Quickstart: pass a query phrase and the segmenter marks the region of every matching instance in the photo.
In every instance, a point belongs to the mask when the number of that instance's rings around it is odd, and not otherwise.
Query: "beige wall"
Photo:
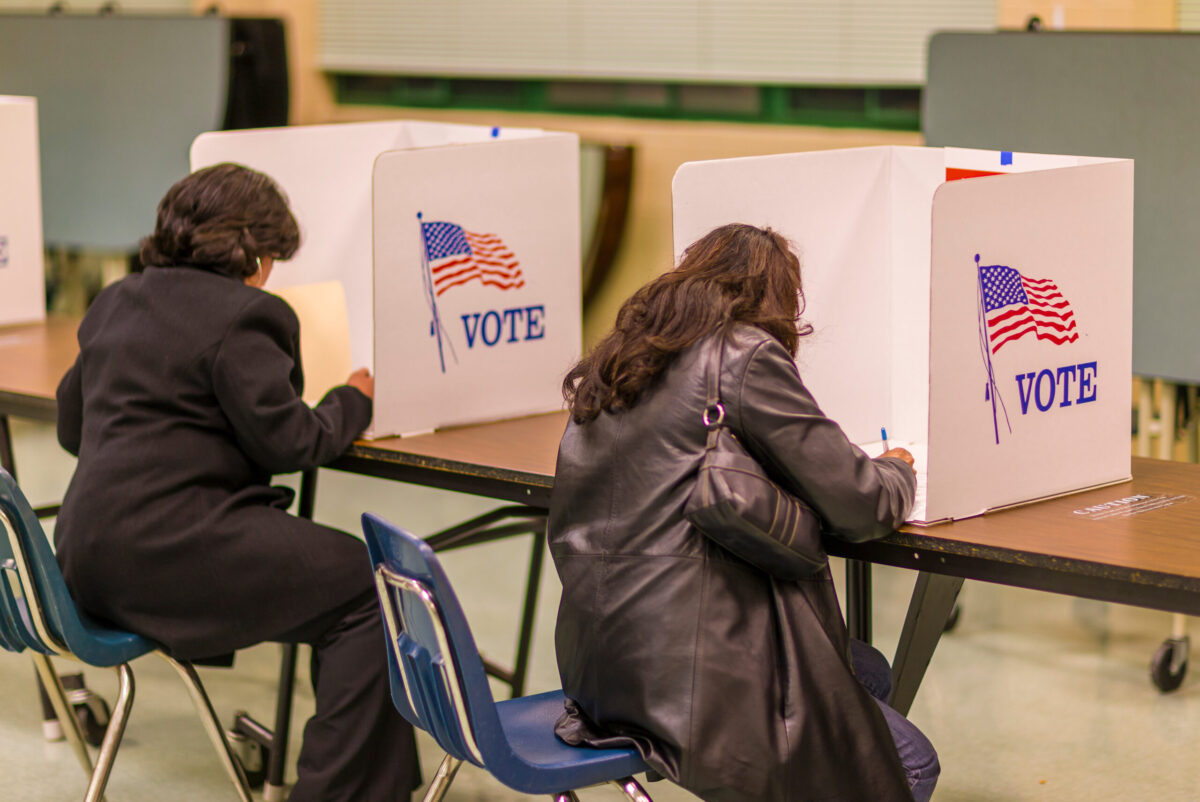
[[[998,0],[997,8],[998,24],[1001,28],[1024,28],[1030,16],[1039,16],[1048,29],[1056,19],[1061,19],[1063,29],[1107,29],[1174,30],[1177,26],[1177,0],[1065,0],[1058,2],[1047,0]]]

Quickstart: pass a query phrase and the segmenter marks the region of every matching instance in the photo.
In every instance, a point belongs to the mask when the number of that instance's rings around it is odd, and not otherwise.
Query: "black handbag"
[[[709,355],[706,368],[707,398],[701,419],[708,432],[706,446],[694,487],[684,509],[685,518],[705,535],[745,561],[774,576],[785,579],[807,578],[827,566],[827,555],[821,541],[820,517],[805,503],[775,483],[724,422],[725,410],[720,400],[719,386],[725,339],[719,335],[711,340],[716,356]]]

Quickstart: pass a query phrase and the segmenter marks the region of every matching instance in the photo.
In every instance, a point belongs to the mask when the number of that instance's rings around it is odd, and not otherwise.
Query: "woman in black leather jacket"
[[[573,416],[560,445],[549,523],[550,549],[564,587],[556,631],[557,662],[568,703],[556,731],[568,744],[635,745],[656,771],[708,801],[928,800],[940,769],[933,748],[913,725],[882,703],[890,687],[890,668],[878,652],[847,637],[828,567],[803,581],[783,580],[740,560],[689,524],[683,513],[705,448],[706,356],[715,346],[724,348],[719,386],[728,424],[748,451],[784,486],[818,512],[826,535],[857,542],[882,537],[904,523],[916,490],[911,455],[899,448],[873,460],[849,442],[837,423],[824,416],[798,375],[794,359],[799,337],[812,329],[797,326],[802,300],[798,260],[780,234],[746,225],[725,225],[688,248],[679,266],[641,288],[620,310],[614,330],[565,377],[564,393]]]

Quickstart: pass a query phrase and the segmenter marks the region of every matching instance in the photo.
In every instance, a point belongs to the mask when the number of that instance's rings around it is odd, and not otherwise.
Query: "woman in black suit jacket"
[[[226,163],[193,173],[173,186],[160,203],[155,234],[142,242],[141,259],[149,267],[101,291],[79,327],[80,356],[58,386],[58,435],[63,447],[80,458],[54,530],[58,557],[72,594],[90,614],[156,640],[177,659],[196,659],[225,654],[265,641],[311,643],[316,713],[306,726],[292,800],[399,800],[420,783],[411,728],[396,713],[390,701],[383,634],[368,559],[361,542],[347,534],[288,514],[293,491],[270,485],[272,475],[316,467],[340,455],[369,423],[372,413],[373,378],[363,368],[311,409],[300,397],[303,385],[296,315],[283,300],[260,289],[276,261],[291,258],[299,244],[299,229],[279,188],[265,174]]]

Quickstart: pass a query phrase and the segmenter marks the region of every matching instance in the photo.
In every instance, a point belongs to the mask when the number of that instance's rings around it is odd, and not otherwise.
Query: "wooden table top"
[[[927,528],[907,526],[890,540],[898,544],[941,542],[944,551],[970,556],[991,557],[1000,551],[1119,566],[1133,570],[1200,578],[1200,465],[1133,457],[1131,481],[1049,499]]]
[[[1200,465],[1134,458],[1132,481],[926,528],[909,527],[879,543],[837,547],[837,553],[932,570],[929,559],[984,561],[1016,570],[1032,568],[1200,590]],[[358,442],[331,467],[544,506],[548,504],[559,440],[566,424],[565,411],[523,418],[452,428],[415,436]],[[0,413],[54,420],[54,389],[78,351],[74,335],[79,318],[51,318],[45,323],[0,327]]]
[[[1132,459],[1133,480],[994,512],[977,517],[928,527],[908,526],[886,540],[893,549],[919,547],[920,551],[1003,563],[1013,568],[1034,567],[1126,578],[1139,573],[1145,581],[1163,582],[1165,577],[1183,577],[1200,589],[1200,465],[1136,458]],[[532,486],[547,499],[552,482],[558,442],[568,417],[564,412],[464,427],[417,436],[356,443],[350,454],[364,459],[452,472],[475,472]],[[868,557],[872,544],[866,544],[855,553]]]
[[[553,479],[558,442],[566,424],[566,412],[447,429],[424,435],[357,441],[341,462],[347,466],[368,461],[381,463],[381,469],[369,472],[386,474],[388,465],[407,465],[425,469],[477,474],[481,476],[505,476],[548,491]],[[55,395],[57,385],[78,354],[77,332],[80,316],[50,316],[43,322],[0,327],[0,414],[54,421],[56,412]]]
[[[75,336],[81,317],[50,316],[45,322],[0,327],[0,411],[19,416],[51,421],[55,419],[55,392],[59,382],[76,358],[78,347]]]
[[[428,434],[357,441],[345,455],[329,467],[472,493],[543,507],[548,506],[555,469],[558,445],[567,422],[567,412],[559,412],[443,429]]]

